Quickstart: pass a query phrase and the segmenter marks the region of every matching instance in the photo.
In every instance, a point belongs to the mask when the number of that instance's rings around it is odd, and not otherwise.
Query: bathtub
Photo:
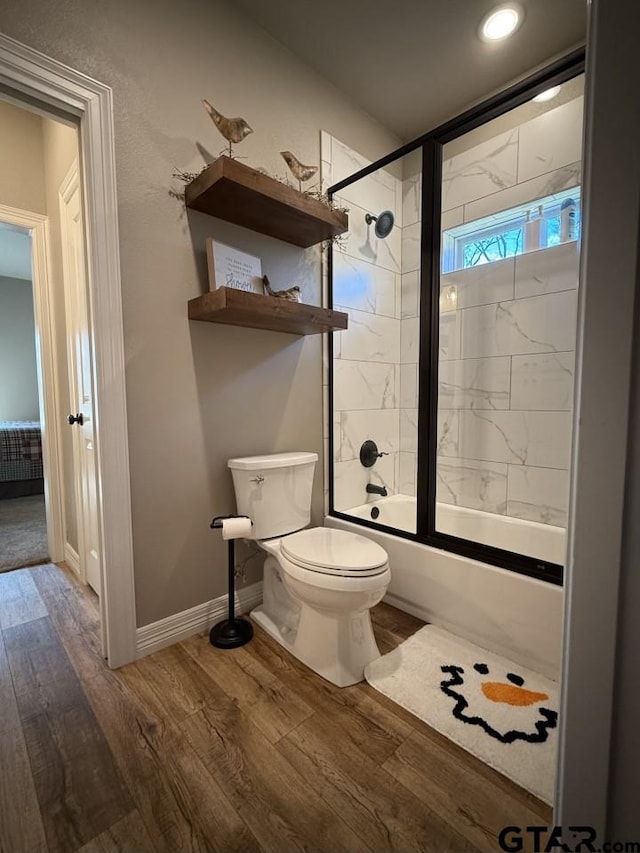
[[[324,525],[360,533],[379,543],[390,555],[391,581],[385,601],[428,622],[436,624],[483,647],[555,679],[559,678],[562,637],[563,591],[561,587],[384,532],[366,528],[353,522],[327,515]],[[534,537],[538,546],[534,555],[556,563],[564,563],[565,529],[439,503],[437,507],[439,530],[523,553],[531,553],[531,543]],[[415,531],[416,499],[396,494],[346,511],[350,515],[371,520],[371,508],[379,508],[378,523],[410,532]]]
[[[560,527],[437,502],[436,508],[437,530],[441,532],[522,554],[529,555],[548,562],[563,565],[565,557],[566,530]],[[380,524],[408,532],[416,532],[416,498],[408,496],[395,495],[367,503],[345,511],[349,515],[374,521]]]

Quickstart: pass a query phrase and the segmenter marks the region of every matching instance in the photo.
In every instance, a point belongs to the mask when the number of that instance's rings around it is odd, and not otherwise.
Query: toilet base
[[[348,686],[364,680],[364,668],[380,656],[373,633],[369,611],[328,613],[302,605],[297,629],[284,625],[278,626],[265,609],[263,604],[251,611],[251,618],[273,638],[294,656],[323,678],[340,687]]]

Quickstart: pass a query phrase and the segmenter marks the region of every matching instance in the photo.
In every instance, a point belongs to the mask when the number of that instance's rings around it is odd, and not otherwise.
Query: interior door
[[[76,162],[67,176],[60,192],[61,226],[63,252],[71,411],[69,417],[69,427],[75,432],[73,437],[80,573],[97,594],[101,593],[101,560],[99,547],[98,512],[98,498],[96,477],[94,419],[92,382],[91,345],[87,297],[86,264],[81,192],[78,167]]]

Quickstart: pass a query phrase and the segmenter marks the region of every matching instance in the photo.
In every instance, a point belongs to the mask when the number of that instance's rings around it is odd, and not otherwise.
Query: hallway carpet
[[[12,569],[48,562],[48,550],[44,495],[30,496],[0,501],[0,572],[8,571]]]

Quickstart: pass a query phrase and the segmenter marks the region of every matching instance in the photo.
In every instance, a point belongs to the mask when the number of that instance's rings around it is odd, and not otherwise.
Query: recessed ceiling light
[[[545,102],[550,100],[557,96],[560,91],[561,86],[557,85],[546,90],[542,92],[533,98],[533,101],[540,102]]]
[[[490,42],[498,41],[506,38],[513,34],[522,22],[523,16],[523,8],[517,3],[507,3],[493,9],[483,20],[480,26],[479,31],[480,38],[485,41]]]

